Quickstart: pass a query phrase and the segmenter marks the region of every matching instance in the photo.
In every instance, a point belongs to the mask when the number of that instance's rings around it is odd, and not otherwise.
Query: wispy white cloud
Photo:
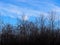
[[[30,16],[34,16],[39,17],[40,13],[43,13],[45,18],[46,17],[48,16],[48,12],[47,14],[46,11],[52,11],[53,10],[59,13],[60,13],[60,7],[55,5],[56,4],[51,3],[47,1],[43,2],[45,1],[41,1],[41,2],[38,0],[32,0],[34,1],[30,0],[16,0],[14,1],[23,2],[29,4],[34,7],[31,8],[35,7],[39,9],[40,10],[35,10],[30,8],[29,6],[29,8],[25,7],[18,6],[13,4],[0,2],[0,11],[1,15],[13,17],[11,18],[18,18],[16,17],[20,18],[21,16],[22,14],[23,16],[23,13],[29,17]]]
[[[26,3],[32,6],[37,8],[38,9],[42,11],[43,10],[47,10],[45,11],[49,10],[48,11],[53,9],[57,7],[52,1],[53,0],[14,0],[18,2],[18,3],[21,2]]]
[[[30,9],[24,8],[14,5],[10,4],[2,3],[2,5],[0,5],[1,6],[0,9],[1,14],[7,16],[7,15],[13,17],[13,16],[17,17],[18,15],[18,17],[22,15],[24,12],[25,14],[25,15],[29,16],[33,16],[31,15],[36,16],[41,13],[39,12],[41,11],[38,11]],[[6,6],[5,7],[5,5],[6,5]],[[14,16],[14,14],[15,14],[15,15]]]

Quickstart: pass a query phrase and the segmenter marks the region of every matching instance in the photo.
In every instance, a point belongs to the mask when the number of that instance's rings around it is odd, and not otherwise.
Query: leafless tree
[[[53,30],[54,30],[55,23],[54,25],[55,17],[56,13],[53,11],[51,11],[49,16],[50,16],[49,18],[50,22],[50,29]]]

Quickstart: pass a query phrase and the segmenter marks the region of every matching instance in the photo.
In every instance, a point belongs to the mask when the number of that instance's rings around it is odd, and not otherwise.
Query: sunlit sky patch
[[[20,17],[24,14],[23,13],[26,15],[24,19],[27,20],[28,20],[30,16],[32,16],[39,17],[41,12],[42,13],[43,13],[45,17],[49,14],[47,13],[51,11],[56,11],[57,12],[56,16],[57,14],[56,18],[56,20],[59,15],[60,17],[60,0],[0,0],[0,14],[1,16],[5,16],[9,17],[13,19],[14,18],[22,18]],[[9,18],[8,19],[9,21]]]

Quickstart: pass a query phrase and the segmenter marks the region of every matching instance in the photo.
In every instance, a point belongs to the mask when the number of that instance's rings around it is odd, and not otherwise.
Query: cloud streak
[[[22,14],[25,13],[25,15],[27,15],[27,16],[37,16],[40,12],[35,10],[31,10],[31,9],[23,8],[18,6],[20,6],[12,5],[12,4],[6,4],[6,3],[2,3],[2,5],[0,5],[1,7],[0,7],[0,11],[2,15],[6,15],[7,16],[7,15],[12,17],[12,14],[13,16],[18,16],[18,17],[21,16]],[[0,3],[1,4],[1,3]]]
[[[23,15],[23,13],[29,17],[29,16],[36,16],[36,17],[39,17],[40,16],[40,13],[43,13],[44,14],[44,17],[47,17],[48,16],[48,13],[47,13],[48,11],[52,11],[53,10],[56,11],[58,13],[58,16],[60,14],[60,7],[55,5],[54,5],[54,3],[49,2],[47,0],[44,2],[44,1],[42,1],[41,2],[39,0],[35,0],[35,1],[34,0],[15,0],[17,3],[22,4],[20,2],[27,3],[27,4],[32,6],[32,8],[26,6],[26,7],[22,7],[22,6],[15,5],[10,3],[3,3],[3,2],[0,2],[0,13],[1,13],[1,15],[13,17],[12,18],[17,18],[18,17],[18,18],[21,18],[22,15]],[[33,8],[36,8],[36,9],[33,9]],[[37,10],[36,10],[37,9]]]

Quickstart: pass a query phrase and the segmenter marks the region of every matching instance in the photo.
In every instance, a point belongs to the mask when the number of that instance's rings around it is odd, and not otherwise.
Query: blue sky
[[[23,12],[26,16],[25,19],[30,19],[28,18],[34,16],[35,17],[39,17],[41,12],[42,13],[45,15],[43,16],[47,18],[49,16],[48,13],[48,12],[52,11],[56,11],[58,15],[56,15],[56,20],[59,15],[60,17],[60,0],[0,0],[0,15],[6,17],[8,17],[7,20],[10,21],[8,20],[10,16],[11,19],[15,20],[13,19],[18,18],[22,19],[21,18],[22,14],[23,16]],[[11,20],[12,24],[14,21],[12,22]],[[5,21],[6,21],[6,20],[5,19]]]

